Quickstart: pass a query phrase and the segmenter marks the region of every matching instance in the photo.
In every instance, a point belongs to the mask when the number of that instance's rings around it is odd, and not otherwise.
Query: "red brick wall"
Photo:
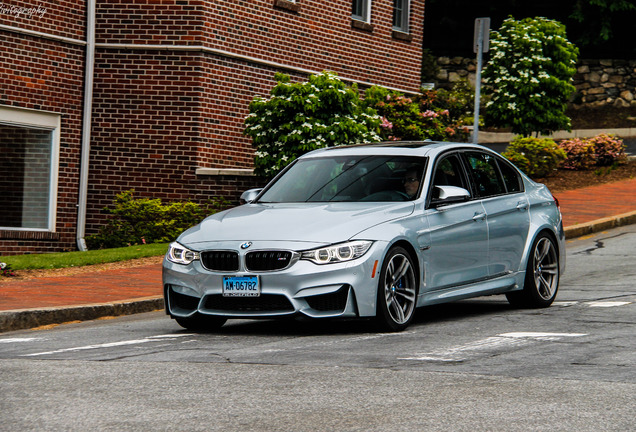
[[[75,249],[75,240],[77,213],[77,198],[83,97],[84,63],[84,47],[0,30],[0,105],[52,112],[61,114],[59,169],[56,227],[56,233],[14,231],[8,230],[0,231],[0,255],[57,251]],[[83,18],[84,10],[84,1],[71,2],[59,2],[59,8],[63,8],[70,16],[54,14],[53,8],[47,10],[42,19],[33,17],[25,26],[42,31],[48,29],[55,34],[73,38],[83,32],[76,16]],[[17,20],[11,21],[8,15],[2,13],[1,24],[14,26],[23,25]],[[16,4],[25,2],[11,2]]]
[[[175,0],[157,0],[150,2],[143,0],[98,0],[97,42],[115,44],[163,44],[203,46],[315,71],[330,70],[338,72],[343,78],[375,83],[416,91],[419,87],[424,0],[413,0],[411,7],[411,42],[392,37],[391,25],[393,0],[373,0],[372,5],[371,32],[351,27],[351,0],[297,0],[298,12],[274,6],[275,0],[199,1]]]
[[[297,70],[334,70],[344,79],[418,91],[421,54],[421,23],[423,19],[423,1],[413,1],[411,16],[412,41],[392,37],[391,21],[393,4],[392,0],[374,0],[372,7],[372,32],[352,27],[350,0],[298,0],[298,12],[274,6],[274,0],[228,1],[185,1],[169,0],[147,1],[101,0],[97,9],[97,52],[89,199],[88,233],[93,232],[101,225],[104,216],[98,211],[111,203],[115,194],[133,187],[139,195],[175,200],[221,196],[236,203],[242,190],[262,183],[261,179],[235,177],[231,179],[196,175],[195,168],[235,168],[250,169],[253,165],[253,150],[250,140],[243,136],[243,121],[248,112],[248,104],[256,95],[266,95],[275,84],[274,73],[285,72],[300,80],[307,77]],[[174,47],[199,46],[200,50],[185,50]],[[242,58],[223,55],[218,51],[235,54]],[[156,45],[166,46],[166,50],[157,50]]]

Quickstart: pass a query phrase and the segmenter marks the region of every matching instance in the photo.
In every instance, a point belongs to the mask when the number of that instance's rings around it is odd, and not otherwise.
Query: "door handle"
[[[529,206],[528,202],[520,201],[522,202],[518,202],[516,208],[519,210],[527,210]]]
[[[473,221],[475,221],[484,220],[486,217],[486,213],[478,213],[476,212],[473,217]]]

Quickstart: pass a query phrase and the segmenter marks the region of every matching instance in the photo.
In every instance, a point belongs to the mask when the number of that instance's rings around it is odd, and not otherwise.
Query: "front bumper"
[[[163,269],[164,298],[167,313],[174,317],[188,317],[196,314],[220,316],[228,318],[258,318],[300,315],[313,318],[356,317],[375,316],[379,267],[382,260],[385,246],[380,242],[375,242],[363,257],[344,263],[318,265],[306,260],[300,260],[284,270],[267,272],[250,272],[242,269],[234,273],[208,271],[197,260],[188,265],[175,264],[164,258]],[[258,276],[261,289],[259,297],[224,297],[222,287],[223,276]]]

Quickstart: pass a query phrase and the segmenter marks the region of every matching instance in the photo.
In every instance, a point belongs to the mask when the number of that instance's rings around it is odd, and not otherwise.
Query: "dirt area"
[[[624,108],[619,108],[608,107],[600,109],[568,109],[565,114],[572,120],[572,129],[597,129],[636,128],[636,107]]]
[[[636,160],[630,160],[628,163],[621,165],[614,169],[604,168],[586,171],[560,170],[556,171],[547,178],[535,179],[538,182],[546,184],[552,192],[568,190],[589,186],[618,181],[626,179],[636,178]]]

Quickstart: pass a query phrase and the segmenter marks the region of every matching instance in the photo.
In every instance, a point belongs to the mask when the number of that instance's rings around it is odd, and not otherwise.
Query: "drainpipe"
[[[86,5],[87,9],[86,14],[86,44],[85,67],[84,94],[83,120],[82,131],[81,152],[78,207],[77,226],[77,246],[80,251],[86,251],[85,234],[87,201],[90,151],[92,103],[93,95],[95,39],[95,0],[87,0]]]

